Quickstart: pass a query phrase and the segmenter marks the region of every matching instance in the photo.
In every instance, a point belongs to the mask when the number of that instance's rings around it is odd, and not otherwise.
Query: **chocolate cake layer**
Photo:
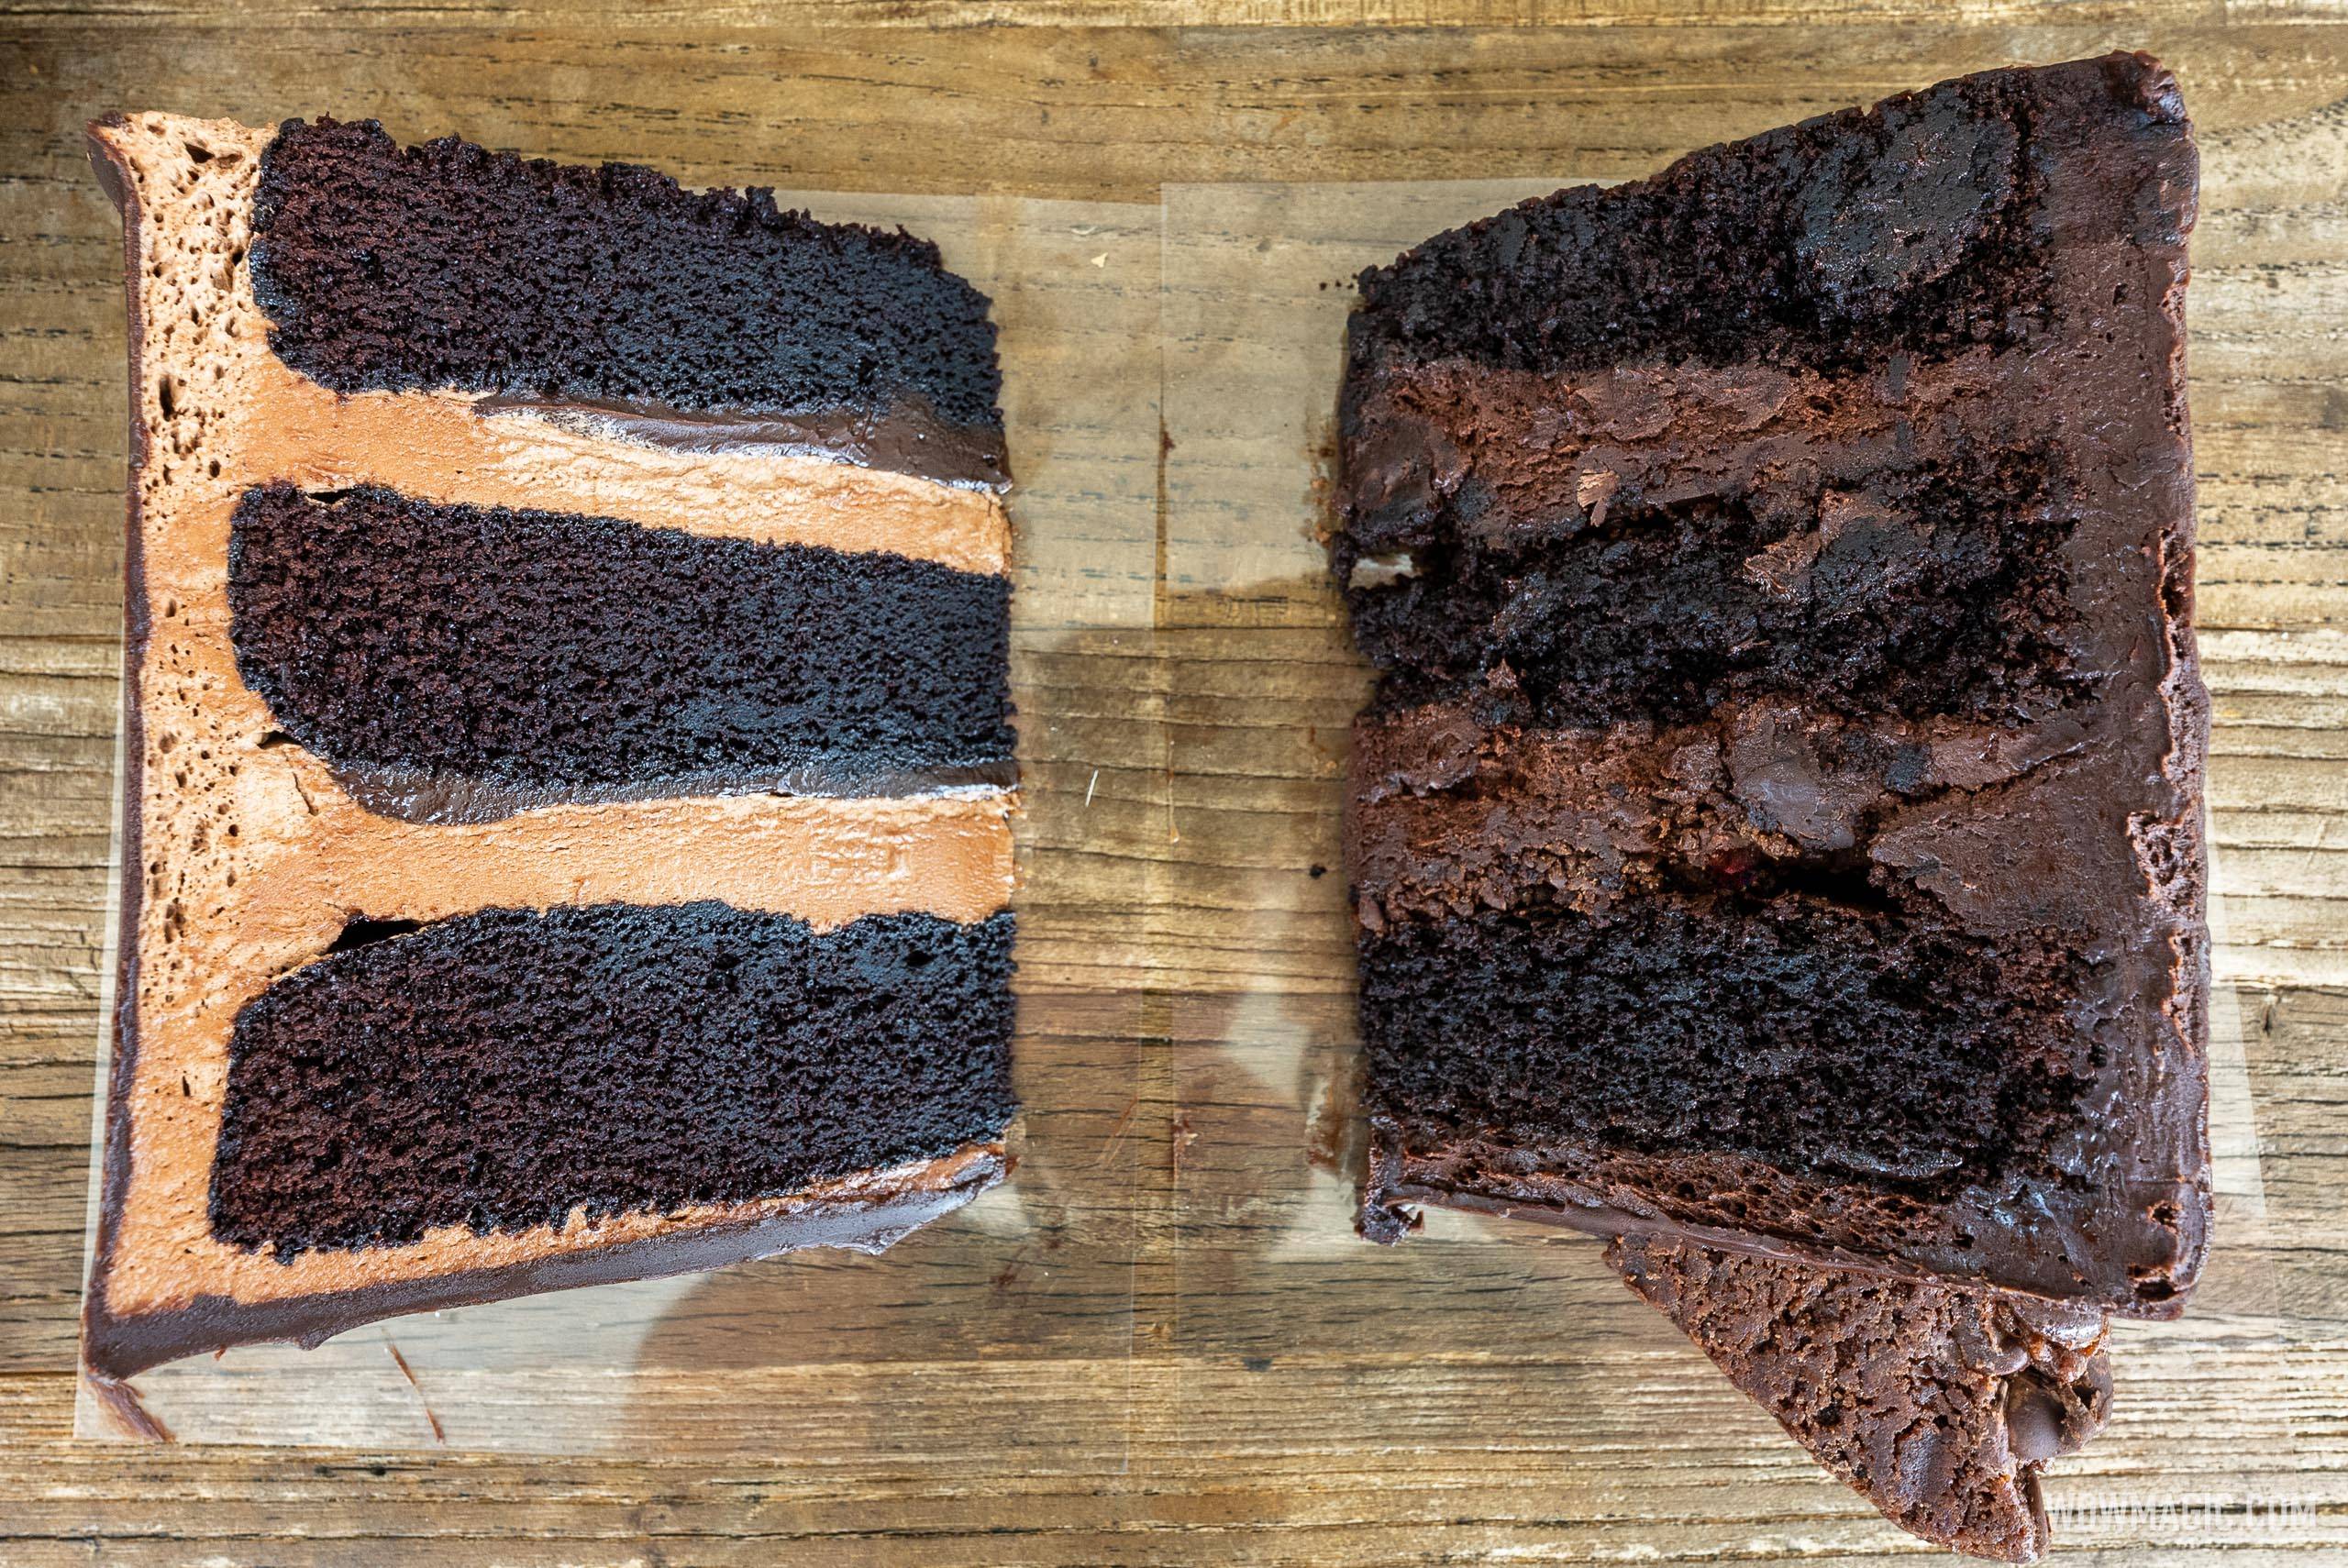
[[[1011,915],[968,926],[922,914],[872,916],[820,933],[794,919],[707,902],[486,911],[401,932],[353,926],[342,949],[273,983],[237,1017],[209,1206],[213,1233],[232,1245],[271,1249],[285,1261],[308,1249],[412,1244],[437,1228],[461,1224],[478,1233],[563,1225],[575,1208],[590,1218],[773,1197],[851,1173],[936,1157],[1000,1138],[1011,1119]]]
[[[1690,154],[1654,179],[1617,187],[1569,189],[1435,237],[1362,280],[1365,333],[1417,359],[1455,357],[1515,370],[1582,370],[1648,357],[1870,368],[1888,355],[2010,347],[2046,326],[2056,311],[2044,214],[2051,171],[2043,156],[2071,98],[2102,97],[2148,121],[2171,116],[2135,56],[2042,70],[1989,72]]]
[[[272,323],[271,345],[289,364],[335,391],[440,387],[780,414],[910,407],[944,425],[1000,431],[999,376],[987,298],[942,266],[936,246],[903,233],[826,223],[778,208],[768,190],[686,192],[669,177],[641,167],[563,165],[488,151],[452,138],[402,149],[375,122],[348,123],[286,121],[263,156],[251,259],[256,295]]]
[[[1509,911],[1397,924],[1360,944],[1368,1110],[1406,1150],[1500,1130],[1536,1170],[1568,1162],[1578,1144],[1636,1152],[1729,1153],[1761,1158],[1797,1175],[1867,1183],[1930,1200],[1966,1182],[1999,1184],[2022,1173],[2058,1179],[2052,1146],[2075,1131],[2079,1099],[2096,1078],[2099,1043],[2070,1016],[2077,997],[2094,988],[2088,954],[2032,944],[2008,949],[1932,920],[1902,921],[1875,903],[1863,879],[1853,887],[1649,896],[1598,919],[1571,911]]]
[[[1911,1533],[1975,1556],[2012,1562],[2038,1562],[2049,1545],[2038,1475],[2048,1460],[2077,1451],[2107,1423],[2111,1388],[2101,1314],[1996,1294],[1825,1269],[1654,1238],[1615,1238],[1607,1257],[1632,1290],[1671,1319],[1746,1394],[1765,1408],[1832,1473]]]
[[[1969,1282],[2156,1317],[2176,1311],[2201,1263],[2208,1225],[2201,767],[2208,720],[2191,640],[2192,476],[2182,377],[2185,237],[2195,217],[2195,153],[2173,80],[2141,55],[1976,76],[1689,157],[1650,182],[1560,193],[1434,240],[1364,279],[1343,396],[1334,562],[1380,685],[1357,735],[1346,840],[1361,940],[1372,1149],[1365,1230],[1399,1235],[1415,1198]]]
[[[372,486],[323,498],[276,483],[249,490],[237,505],[227,557],[238,668],[287,732],[378,809],[458,816],[664,782],[663,793],[786,787],[808,793],[914,793],[924,788],[1009,781],[1008,581],[892,556],[762,544],[545,512],[434,505]]]

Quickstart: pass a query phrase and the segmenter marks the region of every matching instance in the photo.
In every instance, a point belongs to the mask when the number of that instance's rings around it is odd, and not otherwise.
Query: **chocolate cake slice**
[[[1763,1406],[1833,1474],[1911,1532],[1973,1556],[2011,1562],[2038,1562],[2049,1546],[2038,1477],[2047,1460],[2075,1452],[2106,1424],[2111,1390],[2100,1310],[1767,1258],[1653,1236],[1611,1241],[1606,1256],[1634,1292],[1670,1318],[1743,1392]]]
[[[1335,566],[1379,687],[1357,732],[1349,819],[1373,1158],[1365,1217],[1373,1234],[1397,1235],[1415,1201],[1560,1220],[1608,1234],[1654,1231],[2154,1317],[2177,1311],[2201,1262],[2208,1220],[2200,777],[2207,720],[2190,632],[2192,508],[2181,323],[2196,160],[2174,81],[2142,55],[1989,72],[1696,153],[1642,183],[1568,190],[1436,237],[1363,278],[1343,397]]]
[[[688,192],[648,170],[534,163],[450,140],[403,149],[372,125],[290,122],[275,131],[145,114],[92,127],[94,161],[124,214],[132,348],[123,913],[99,1228],[83,1342],[92,1384],[127,1411],[120,1380],[169,1358],[260,1339],[316,1341],[384,1315],[835,1244],[876,1251],[1001,1180],[1013,1109],[1006,471],[990,305],[922,239],[781,213],[765,193]]]
[[[1436,237],[1362,278],[1343,392],[1334,563],[1379,687],[1355,729],[1346,837],[1357,924],[1369,1157],[1362,1230],[1397,1241],[1428,1203],[1566,1223],[1615,1238],[1617,1266],[1824,1462],[1911,1529],[1965,1550],[2021,1560],[2043,1548],[2032,1469],[2099,1420],[2102,1320],[2180,1311],[2203,1260],[2209,1223],[2201,772],[2208,722],[2191,631],[2193,512],[2181,330],[2196,156],[2174,80],[2143,55],[1992,72],[1692,154],[1645,182],[1565,191]]]

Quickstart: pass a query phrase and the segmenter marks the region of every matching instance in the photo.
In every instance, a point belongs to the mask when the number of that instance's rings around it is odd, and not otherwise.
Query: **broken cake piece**
[[[1747,1396],[1764,1408],[1830,1472],[1911,1533],[1973,1556],[2010,1562],[2038,1562],[2049,1545],[2038,1475],[2047,1461],[2080,1449],[2108,1420],[2111,1386],[2100,1310],[1731,1252],[1656,1235],[1610,1241],[1606,1258],[1634,1292],[1670,1319]]]

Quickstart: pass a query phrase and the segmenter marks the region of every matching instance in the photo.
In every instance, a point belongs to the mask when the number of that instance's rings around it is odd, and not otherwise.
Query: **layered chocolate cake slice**
[[[121,965],[85,1363],[102,1386],[177,1355],[260,1339],[316,1340],[382,1315],[833,1244],[877,1250],[1001,1179],[1013,1114],[1007,480],[989,303],[920,239],[781,213],[764,193],[691,193],[648,170],[532,163],[451,140],[402,149],[372,125],[290,122],[275,131],[145,114],[93,127],[94,160],[124,214],[131,337],[127,686]]]
[[[1616,1238],[1606,1253],[1630,1287],[1684,1331],[1742,1391],[1764,1407],[1832,1473],[1913,1534],[1977,1557],[2019,1563],[2039,1561],[2049,1546],[2038,1475],[2047,1460],[2077,1451],[2106,1424],[2111,1395],[2103,1313],[2092,1309],[1730,1253],[1676,1239]]]
[[[1392,1241],[1432,1202],[1670,1241],[1679,1281],[1708,1246],[1738,1254],[1664,1300],[1711,1350],[1746,1298],[1819,1300],[1801,1335],[1728,1353],[1828,1380],[1819,1408],[1847,1408],[1830,1304],[1867,1299],[1903,1322],[1997,1289],[2085,1314],[2174,1315],[2200,1267],[2208,1225],[2201,767],[2208,723],[2190,630],[2193,513],[2181,328],[2196,157],[2174,80],[2143,55],[1989,72],[1696,153],[1641,183],[1567,190],[1434,238],[1363,278],[1344,389],[1335,564],[1379,689],[1355,732],[1348,816],[1371,1153],[1363,1229]]]

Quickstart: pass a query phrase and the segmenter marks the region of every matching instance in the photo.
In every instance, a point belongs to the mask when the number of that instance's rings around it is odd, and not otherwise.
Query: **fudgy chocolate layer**
[[[349,947],[289,974],[243,1010],[236,1022],[209,1205],[219,1239],[290,1258],[308,1249],[412,1243],[437,1227],[463,1225],[477,1232],[562,1224],[575,1208],[592,1217],[778,1196],[823,1179],[935,1156],[997,1137],[1011,1120],[1011,915],[968,926],[922,914],[871,916],[822,933],[793,919],[709,902],[486,911],[407,931],[354,928]]]
[[[1888,350],[1938,353],[2012,343],[2043,318],[2047,235],[2035,218],[2041,169],[2028,152],[2044,94],[2044,73],[2003,71],[1952,81],[1867,111],[1853,108],[1689,155],[1655,177],[1629,187],[1567,189],[1444,235],[1360,279],[1365,306],[1379,335],[1417,358],[1459,355],[1490,365],[1534,370],[1578,369],[1660,351],[1723,364],[1751,358],[1814,365],[1863,364]],[[2135,92],[2133,67],[2115,69],[2120,92]]]
[[[1755,894],[1652,894],[1605,916],[1537,908],[1399,923],[1360,940],[1368,1109],[1399,1126],[1407,1147],[1431,1147],[1456,1134],[1534,1151],[1600,1150],[1718,1152],[1761,1155],[1785,1169],[1893,1187],[1915,1196],[2045,1165],[2051,1146],[2076,1124],[2075,1100],[2095,1073],[2097,1042],[2067,1016],[2088,963],[2056,941],[1995,943],[1892,914],[1862,875],[1825,891],[1759,886]]]
[[[249,490],[237,508],[228,551],[228,593],[238,669],[288,734],[342,774],[468,778],[534,801],[680,778],[707,788],[815,784],[829,792],[874,792],[1010,759],[1007,580],[890,556],[708,536],[567,513],[426,503],[374,486],[323,497],[275,483]]]
[[[1410,536],[1386,544],[1406,553],[1408,576],[1353,585],[1347,595],[1357,644],[1390,678],[1380,689],[1381,706],[1395,707],[1456,691],[1470,692],[1486,722],[1576,725],[1628,717],[1686,719],[1729,701],[1797,692],[1812,706],[1843,712],[2018,717],[2078,691],[2066,639],[2069,520],[2051,509],[2043,464],[2021,453],[1953,473],[1888,468],[1846,491],[1811,475],[1773,473],[1749,490],[1730,489],[1675,502],[1619,503],[1589,525],[1521,539],[1478,530],[1472,481]],[[1339,567],[1350,571],[1364,541],[1352,536],[1339,548]]]
[[[2111,1388],[2101,1313],[1737,1253],[1658,1238],[1616,1238],[1607,1256],[1632,1290],[1667,1316],[1829,1469],[1900,1526],[1927,1540],[1994,1561],[2034,1562],[2049,1545],[2037,1474],[2047,1461],[2082,1447],[2107,1423]]]
[[[791,414],[916,404],[947,424],[999,428],[999,374],[986,297],[942,266],[936,246],[901,232],[825,223],[778,209],[769,190],[687,192],[664,174],[629,164],[563,165],[490,151],[452,138],[402,149],[374,122],[346,123],[287,121],[263,157],[250,260],[256,297],[273,323],[271,344],[286,362],[337,391],[440,387]]]

